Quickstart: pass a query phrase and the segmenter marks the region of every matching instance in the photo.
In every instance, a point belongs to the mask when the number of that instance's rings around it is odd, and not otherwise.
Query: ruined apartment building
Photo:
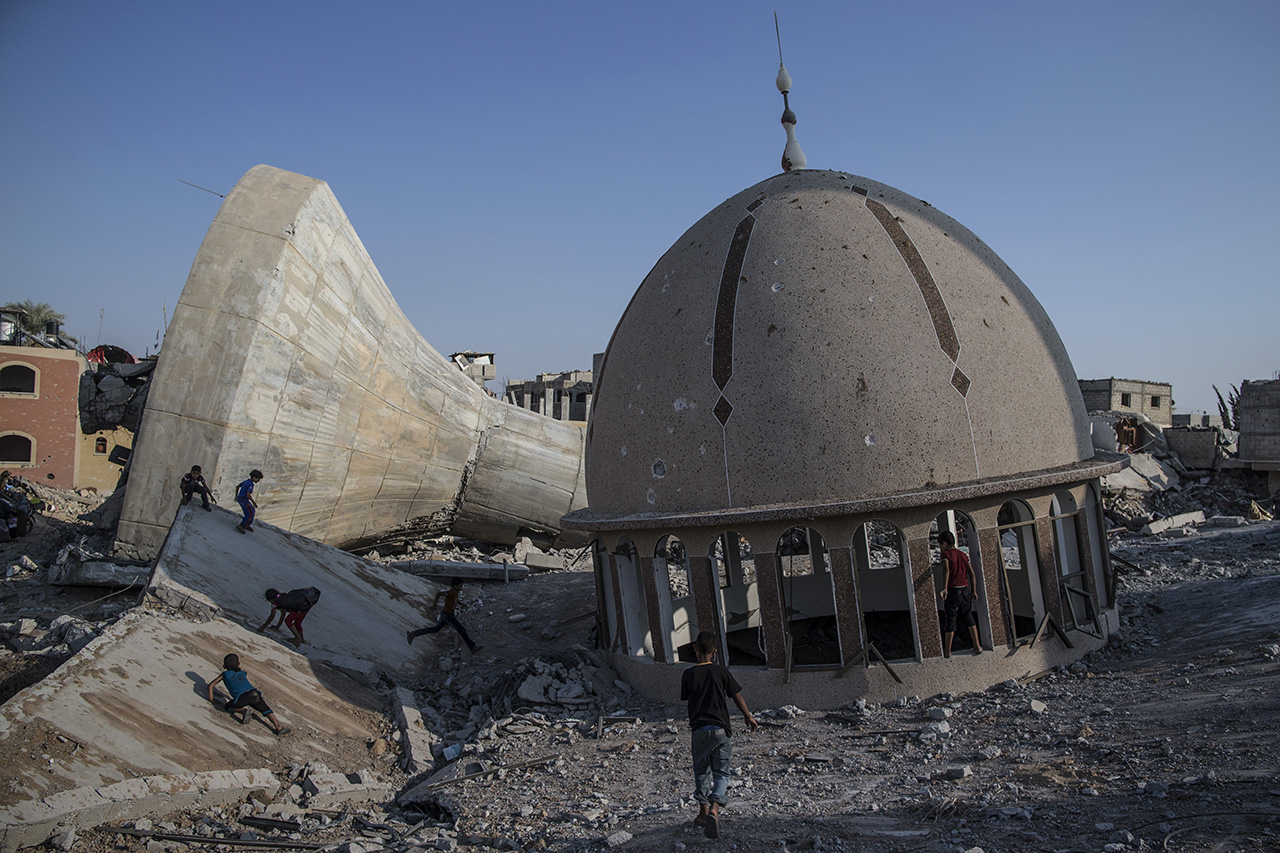
[[[589,371],[571,371],[557,374],[539,374],[536,380],[511,383],[507,385],[504,397],[507,402],[520,408],[546,415],[554,419],[585,424],[590,410],[593,392],[593,373]]]
[[[34,481],[59,488],[93,488],[107,493],[114,489],[132,444],[132,434],[127,430],[115,428],[97,430],[86,435],[82,432],[79,405],[80,380],[89,365],[84,357],[73,349],[32,346],[0,346],[0,468]]]
[[[1270,489],[1273,494],[1280,490],[1280,380],[1245,380],[1240,387],[1238,406],[1239,414],[1239,459],[1255,471],[1267,471]]]
[[[1079,385],[1087,411],[1129,411],[1141,413],[1162,427],[1173,426],[1172,412],[1173,404],[1170,384],[1126,379],[1113,378],[1090,380],[1079,380]]]

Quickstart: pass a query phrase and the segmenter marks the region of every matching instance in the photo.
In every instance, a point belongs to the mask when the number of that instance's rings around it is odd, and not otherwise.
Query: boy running
[[[432,627],[407,632],[407,641],[411,645],[415,637],[426,634],[432,634],[438,632],[447,624],[453,627],[465,642],[469,650],[473,654],[482,647],[471,640],[465,628],[455,615],[459,595],[463,585],[462,579],[454,576],[451,580],[449,589],[438,591],[432,608],[439,606],[442,598],[444,599],[444,606],[436,624]]]

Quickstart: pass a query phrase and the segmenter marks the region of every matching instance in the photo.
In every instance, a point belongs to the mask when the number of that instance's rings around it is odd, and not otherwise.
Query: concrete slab
[[[171,808],[185,796],[194,803],[215,789],[243,792],[246,787],[271,786],[273,779],[246,780],[230,772],[262,765],[264,758],[277,765],[309,760],[354,769],[366,761],[366,740],[380,735],[382,696],[282,645],[222,619],[199,622],[141,607],[128,613],[46,679],[14,696],[0,708],[0,743],[8,783],[0,792],[0,824],[7,827],[2,846],[9,848],[47,822],[75,815],[83,824],[119,817],[122,803],[155,793]],[[278,739],[260,718],[242,725],[206,701],[206,681],[220,673],[222,656],[233,650],[290,733]]]
[[[216,507],[211,514],[190,506],[180,508],[158,558],[149,586],[151,594],[197,618],[222,617],[252,630],[261,625],[271,611],[263,596],[269,586],[283,591],[313,586],[321,590],[321,598],[302,625],[308,641],[299,651],[314,661],[328,663],[364,680],[376,679],[379,668],[398,681],[422,678],[431,659],[428,648],[407,645],[405,631],[428,625],[425,614],[442,585],[359,557],[258,521],[252,534],[237,533],[238,514]],[[290,634],[283,628],[266,633],[282,642]]]

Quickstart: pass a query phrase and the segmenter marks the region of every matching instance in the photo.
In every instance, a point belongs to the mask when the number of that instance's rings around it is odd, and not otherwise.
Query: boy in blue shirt
[[[236,529],[241,533],[252,532],[252,524],[256,514],[256,501],[253,496],[254,486],[263,479],[263,473],[257,469],[250,471],[249,477],[238,485],[235,499],[242,509],[243,517]]]
[[[244,713],[239,719],[240,724],[246,723],[250,715],[250,709],[256,710],[269,720],[277,737],[286,733],[290,730],[282,727],[271,708],[267,705],[260,692],[250,684],[246,674],[240,667],[239,657],[235,654],[227,654],[223,660],[224,671],[208,684],[207,691],[209,701],[216,704],[214,697],[214,688],[219,682],[223,683],[231,697],[224,705],[224,709],[235,717],[238,710],[243,709]]]

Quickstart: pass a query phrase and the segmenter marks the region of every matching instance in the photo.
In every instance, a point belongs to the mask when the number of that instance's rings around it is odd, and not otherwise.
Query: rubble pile
[[[1266,475],[1244,469],[1217,470],[1208,475],[1192,479],[1181,479],[1165,488],[1141,490],[1125,488],[1104,492],[1103,505],[1109,524],[1137,531],[1154,520],[1202,509],[1206,516],[1237,516],[1248,519],[1260,520],[1253,508],[1255,504],[1267,514],[1274,516],[1277,510],[1275,498],[1269,498]]]
[[[88,434],[121,426],[136,433],[139,427],[150,386],[150,378],[157,363],[154,359],[137,363],[97,363],[93,370],[80,374],[79,403],[82,433]]]
[[[753,708],[763,727],[752,734],[735,725],[733,769],[721,843],[751,851],[954,851],[1075,850],[1117,853],[1181,844],[1170,849],[1274,850],[1280,842],[1280,794],[1273,777],[1280,760],[1280,692],[1268,688],[1280,670],[1280,522],[1251,520],[1237,510],[1260,496],[1246,475],[1221,472],[1141,499],[1146,519],[1203,499],[1206,521],[1147,535],[1126,531],[1112,538],[1122,622],[1107,647],[1070,666],[953,694],[902,697],[882,704],[857,701],[833,712]],[[414,684],[384,685],[389,710],[381,730],[340,765],[319,763],[311,745],[326,735],[308,726],[305,708],[288,709],[295,734],[244,760],[278,780],[229,804],[183,804],[141,820],[60,826],[45,846],[80,853],[145,850],[154,853],[251,846],[361,853],[441,850],[670,851],[707,843],[693,818],[688,726],[676,695],[657,703],[632,694],[592,643],[593,573],[582,563],[513,582],[467,582],[459,616],[484,648],[472,656],[449,631],[416,639],[412,648],[433,661],[431,675]],[[69,540],[45,517],[37,530],[61,543],[52,549],[38,537],[3,543],[5,564],[22,567],[0,585],[0,660],[27,662],[26,675],[64,659],[137,601],[137,592],[50,586],[47,573],[62,553],[68,561],[93,562],[102,552],[91,535]],[[466,560],[498,560],[506,551],[463,539],[406,542],[404,552]]]

